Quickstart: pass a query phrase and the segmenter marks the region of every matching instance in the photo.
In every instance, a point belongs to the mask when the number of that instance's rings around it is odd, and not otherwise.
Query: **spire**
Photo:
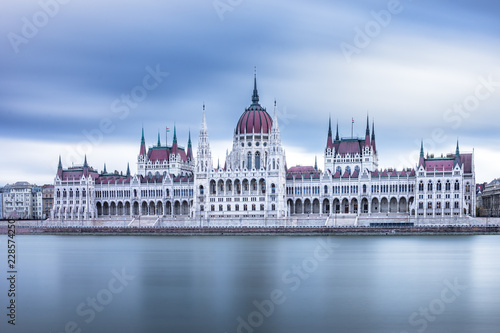
[[[326,149],[333,149],[332,133],[331,126],[331,114],[329,117],[329,124],[328,131],[327,144]]]
[[[160,132],[158,129],[158,139],[157,146],[160,147],[161,146],[160,137]]]
[[[61,155],[59,155],[58,170],[62,170],[62,168]]]
[[[205,103],[203,103],[202,121],[202,130],[206,130],[207,128],[206,122],[205,109]]]
[[[374,124],[374,120],[372,123],[371,143],[373,151],[373,153],[376,153],[376,148],[375,137]]]
[[[366,126],[365,141],[364,145],[365,149],[367,147],[369,148],[371,144],[370,141],[370,135],[369,120],[368,113],[367,116],[367,121]]]
[[[106,174],[107,172],[106,167],[106,163],[104,163],[104,167],[103,174]]]
[[[317,156],[315,156],[315,163],[314,168],[317,172],[318,169],[317,164]]]
[[[88,168],[87,160],[86,155],[85,153],[84,163],[83,168]]]
[[[257,89],[256,72],[256,68],[254,68],[254,86],[252,98],[252,104],[255,105],[259,103],[259,97]]]
[[[366,136],[370,136],[369,122],[369,118],[367,113],[367,119],[366,132]]]
[[[337,121],[336,128],[336,132],[335,141],[339,141],[340,140],[339,137],[338,123],[338,119]]]
[[[418,164],[419,168],[421,166],[425,168],[425,161],[424,154],[423,139],[421,139],[421,146],[420,151],[419,166]]]
[[[140,144],[140,154],[138,155],[142,156],[146,156],[145,140],[144,137],[144,129],[142,126],[141,146]]]
[[[217,168],[218,171],[220,168],[220,161],[218,157]]]
[[[129,163],[127,163],[127,167],[126,176],[130,176],[130,172]]]
[[[193,158],[192,147],[190,131],[189,129],[188,141],[187,150],[187,156],[188,160],[192,160]]]
[[[174,131],[173,140],[173,144],[177,144],[176,129],[175,123],[174,125]]]
[[[454,166],[454,168],[457,164],[460,168],[461,166],[461,161],[459,147],[459,143],[457,138],[457,143],[455,155]]]
[[[330,138],[332,137],[331,122],[331,113],[329,116],[329,122],[328,137]]]

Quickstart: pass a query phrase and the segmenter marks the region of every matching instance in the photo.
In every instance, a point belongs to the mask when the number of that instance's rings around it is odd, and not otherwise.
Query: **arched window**
[[[274,194],[275,194],[276,190],[275,184],[271,184],[271,193]]]
[[[252,156],[251,152],[248,152],[247,157],[247,167],[250,171],[252,168]]]
[[[255,167],[257,170],[260,169],[260,152],[256,152],[255,155]]]
[[[60,190],[57,190],[57,198],[60,198]]]
[[[342,168],[339,166],[337,166],[336,171],[340,173],[341,175],[342,171]]]
[[[367,188],[366,184],[364,184],[363,187],[363,193],[366,194]]]
[[[199,191],[200,195],[203,195],[204,193],[204,188],[201,184],[199,187]]]
[[[351,170],[350,166],[347,166],[345,169],[348,174],[351,174]]]
[[[448,180],[447,180],[445,185],[445,189],[446,191],[450,191],[451,187],[450,181]]]
[[[424,189],[424,185],[422,181],[420,181],[419,186],[419,191],[423,191]]]
[[[437,191],[441,191],[442,189],[442,185],[440,181],[438,181],[436,185],[436,189]]]
[[[431,181],[429,181],[428,184],[428,191],[432,191],[433,189],[433,185]]]
[[[457,191],[461,188],[460,187],[458,180],[455,181],[454,189]]]
[[[328,194],[328,187],[326,184],[324,187],[324,194]]]
[[[360,171],[360,168],[357,164],[355,167],[355,172],[356,170],[359,174]]]

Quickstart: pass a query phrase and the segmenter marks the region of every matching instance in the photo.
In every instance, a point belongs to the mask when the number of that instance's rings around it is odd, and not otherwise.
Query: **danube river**
[[[1,235],[1,265],[4,276],[0,284],[1,332],[138,332],[340,332],[500,332],[500,236],[329,236],[59,236],[37,235],[17,236],[16,325],[8,324],[7,236]]]

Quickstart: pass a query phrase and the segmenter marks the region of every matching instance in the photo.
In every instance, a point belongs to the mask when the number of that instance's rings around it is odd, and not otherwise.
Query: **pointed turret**
[[[62,167],[61,157],[59,154],[59,160],[58,164],[57,175],[60,176],[58,177],[62,179],[63,168]]]
[[[372,149],[374,154],[376,154],[376,148],[375,137],[374,124],[374,120],[372,123],[371,143]]]
[[[104,163],[104,167],[103,174],[107,174],[106,165],[106,163]]]
[[[188,138],[187,153],[187,157],[188,161],[189,161],[193,160],[193,156],[192,147],[190,131],[189,130]]]
[[[317,164],[317,156],[315,156],[315,161],[314,168],[317,172],[318,169]]]
[[[365,140],[364,147],[369,147],[371,146],[370,137],[369,118],[367,114],[367,116],[367,120],[365,136]]]
[[[161,147],[160,135],[160,131],[158,129],[158,139],[157,146],[160,147]]]
[[[127,177],[130,176],[130,172],[129,163],[127,163],[127,168],[126,175]]]
[[[461,166],[461,161],[459,147],[459,143],[457,138],[457,143],[454,162],[454,168],[457,164],[460,168]]]
[[[89,170],[87,161],[86,154],[85,155],[83,167],[83,174],[86,178],[89,174]]]
[[[145,141],[144,136],[144,128],[142,128],[141,144],[140,149],[140,154],[138,155],[143,156],[145,157],[146,155]]]
[[[331,126],[331,116],[329,116],[329,124],[328,133],[326,149],[328,150],[329,149],[333,150],[333,142]]]
[[[174,130],[173,139],[172,150],[172,154],[177,155],[178,151],[178,146],[176,132],[176,127],[174,123]]]
[[[419,159],[419,165],[418,165],[419,167],[422,166],[425,168],[425,162],[424,153],[423,140],[421,140],[420,156]]]
[[[257,88],[256,73],[256,69],[254,69],[254,86],[252,98],[252,105],[258,105],[259,103],[259,97]]]
[[[339,141],[339,139],[340,141],[339,136],[338,121],[337,119],[336,130],[336,132],[335,141]]]

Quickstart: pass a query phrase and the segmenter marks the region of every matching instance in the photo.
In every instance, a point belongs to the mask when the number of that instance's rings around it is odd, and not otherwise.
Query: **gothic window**
[[[458,180],[456,180],[454,186],[454,188],[457,192],[459,190],[460,186]]]
[[[419,183],[419,191],[423,191],[424,189],[424,185],[422,181]]]
[[[275,204],[272,204],[272,208],[273,212],[275,209],[276,211]]]
[[[252,204],[252,211],[255,211],[256,209],[256,205],[254,204]]]
[[[440,181],[438,181],[436,185],[436,189],[437,191],[441,191],[442,189],[442,185]]]
[[[237,203],[235,206],[235,211],[239,211],[239,206]]]
[[[447,180],[445,185],[445,189],[446,191],[450,191],[451,187],[450,181],[448,180]]]
[[[367,188],[366,184],[364,184],[363,187],[363,193],[366,194]]]
[[[459,208],[459,202],[455,202],[454,204],[454,208],[457,209]]]
[[[260,168],[260,154],[261,153],[257,152],[255,154],[255,167],[258,171]]]
[[[436,208],[439,209],[441,209],[441,202],[437,202],[436,204]]]
[[[350,166],[347,166],[345,169],[348,174],[351,174],[351,170]]]
[[[340,173],[341,175],[342,171],[342,168],[339,166],[337,166],[336,171]]]
[[[433,189],[433,185],[431,181],[429,181],[428,184],[428,191],[432,191]]]
[[[261,204],[260,206],[260,210],[263,211],[264,209],[264,204]]]
[[[252,156],[251,152],[248,152],[247,157],[247,167],[250,171],[252,168]]]
[[[66,198],[67,197],[67,193],[65,189],[63,191],[63,198]]]
[[[211,205],[211,211],[215,211],[215,205]]]
[[[231,205],[227,205],[227,211],[231,211]]]
[[[275,165],[275,159],[273,159],[272,164],[272,169],[274,170],[276,168]]]
[[[223,211],[223,205],[219,205],[219,211]]]
[[[60,190],[57,190],[57,198],[60,198]]]
[[[275,188],[275,184],[271,184],[271,190],[272,194],[275,194],[276,190]]]
[[[355,172],[356,170],[359,174],[360,171],[360,168],[357,164],[355,167]]]
[[[445,202],[445,207],[446,209],[450,209],[450,202]]]
[[[200,184],[199,191],[200,195],[203,195],[204,193],[204,187],[201,185]]]
[[[76,198],[79,198],[79,193],[80,195],[79,189],[77,189],[75,194]]]
[[[328,187],[326,184],[324,187],[324,194],[328,194]]]
[[[432,209],[432,202],[428,202],[428,207],[426,208],[431,209]]]

